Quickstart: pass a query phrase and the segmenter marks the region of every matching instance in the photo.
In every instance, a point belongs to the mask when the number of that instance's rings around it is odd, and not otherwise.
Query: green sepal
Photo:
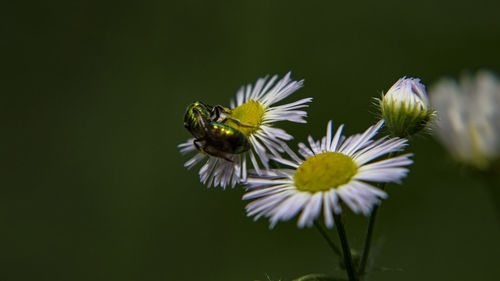
[[[384,101],[384,96],[380,99],[376,99],[379,105],[381,116],[385,121],[385,125],[393,137],[397,137],[408,138],[422,132],[424,132],[429,129],[429,126],[435,115],[435,111],[424,109],[417,105],[411,107],[409,106],[396,105],[396,103]]]

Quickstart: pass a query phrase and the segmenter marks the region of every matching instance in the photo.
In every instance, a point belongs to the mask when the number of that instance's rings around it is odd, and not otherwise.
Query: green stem
[[[358,269],[358,275],[362,277],[366,272],[366,268],[370,252],[375,222],[379,207],[379,205],[375,205],[370,215],[368,229],[365,238],[365,242],[363,252]],[[388,153],[387,159],[394,157],[399,153],[394,152]],[[379,189],[384,190],[387,183],[384,182],[379,185]]]
[[[367,230],[363,252],[361,259],[359,268],[358,272],[359,276],[363,276],[366,272],[366,267],[368,260],[371,247],[371,245],[375,223],[376,218],[378,211],[379,205],[375,205],[370,215],[368,228]],[[379,188],[384,191],[386,183],[383,183]]]
[[[340,250],[333,242],[330,238],[327,233],[321,225],[316,219],[314,222],[314,224],[315,226],[326,241],[335,254],[339,256],[340,258],[342,255],[342,254]]]
[[[334,215],[335,227],[337,230],[341,243],[343,252],[346,269],[348,275],[349,281],[356,281],[358,280],[355,273],[353,265],[352,258],[345,231],[341,217],[341,215],[334,212],[333,217]]]

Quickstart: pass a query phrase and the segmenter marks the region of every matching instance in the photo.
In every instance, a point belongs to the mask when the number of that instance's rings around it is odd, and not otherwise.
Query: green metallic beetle
[[[240,154],[250,150],[250,143],[247,137],[240,131],[224,124],[227,121],[232,121],[240,126],[249,127],[254,127],[254,126],[242,124],[237,120],[226,117],[219,121],[223,114],[227,114],[232,111],[219,105],[213,106],[207,105],[202,102],[196,101],[187,107],[184,118],[184,126],[195,138],[193,143],[197,150],[204,154],[224,159],[228,161],[233,162],[226,154]]]

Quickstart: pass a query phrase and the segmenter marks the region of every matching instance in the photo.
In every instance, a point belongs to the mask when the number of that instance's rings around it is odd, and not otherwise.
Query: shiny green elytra
[[[201,152],[213,156],[225,159],[231,161],[226,154],[238,154],[246,152],[250,149],[250,144],[247,137],[240,131],[223,123],[226,119],[219,123],[220,111],[225,109],[220,106],[213,107],[197,101],[188,106],[184,117],[184,127],[196,138],[193,142],[194,146]]]

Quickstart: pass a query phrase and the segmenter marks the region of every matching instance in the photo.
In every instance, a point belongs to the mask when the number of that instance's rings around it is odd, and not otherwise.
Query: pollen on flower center
[[[255,100],[251,100],[232,110],[230,114],[227,115],[227,118],[235,119],[239,121],[243,125],[248,125],[246,126],[241,126],[230,120],[228,120],[225,124],[236,129],[240,131],[247,136],[249,136],[255,132],[263,122],[263,118],[265,111],[264,106],[259,102]],[[252,126],[254,127],[247,127]]]
[[[357,171],[357,166],[351,158],[341,153],[333,152],[328,152],[308,157],[298,168],[294,176],[294,181],[298,190],[303,191],[315,192],[328,190],[349,182],[356,173]]]

